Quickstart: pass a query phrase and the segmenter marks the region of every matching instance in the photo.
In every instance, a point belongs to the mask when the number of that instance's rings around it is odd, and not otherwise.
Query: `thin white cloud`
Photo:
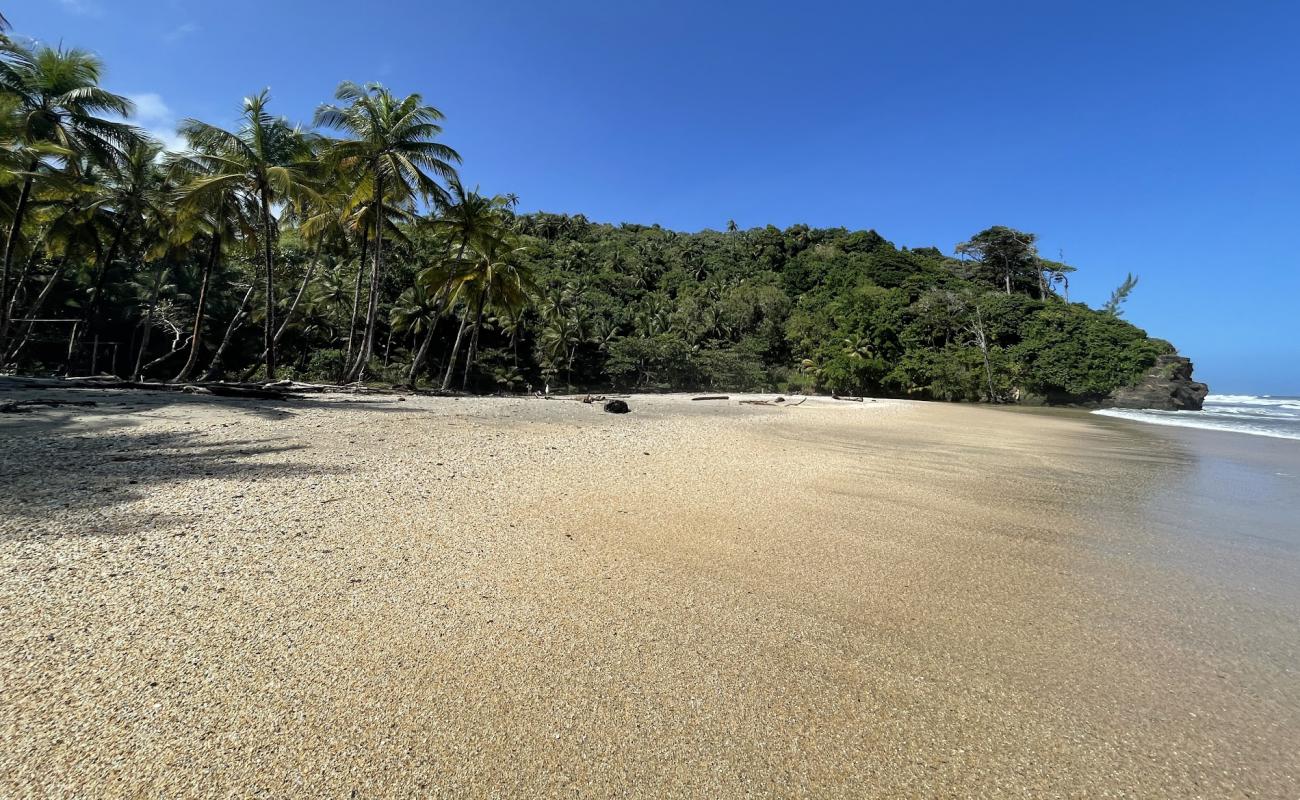
[[[97,0],[58,0],[60,5],[69,13],[81,16],[98,17],[102,15],[103,10]]]
[[[169,31],[163,35],[163,40],[169,43],[174,43],[183,39],[201,30],[200,26],[196,23],[192,22],[186,22]]]
[[[134,124],[144,129],[161,142],[168,151],[179,151],[185,149],[186,142],[177,132],[177,116],[158,93],[140,93],[127,95],[135,106],[135,112],[130,121]]]

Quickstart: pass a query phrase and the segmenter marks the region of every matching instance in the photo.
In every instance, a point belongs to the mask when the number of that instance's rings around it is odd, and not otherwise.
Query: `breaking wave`
[[[1138,421],[1153,424],[1234,432],[1246,434],[1300,440],[1300,397],[1287,396],[1225,395],[1208,395],[1201,411],[1161,411],[1151,410],[1105,409],[1092,412],[1101,415]]]

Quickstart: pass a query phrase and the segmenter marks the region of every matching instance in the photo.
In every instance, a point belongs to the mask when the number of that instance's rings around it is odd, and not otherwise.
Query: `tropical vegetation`
[[[399,96],[379,84],[344,83],[307,125],[280,117],[267,90],[245,98],[234,129],[188,119],[178,129],[187,146],[174,153],[131,124],[131,101],[102,86],[103,64],[89,51],[33,43],[8,34],[0,48],[0,366],[31,374],[110,373],[140,381],[295,379],[336,382],[367,381],[479,392],[627,389],[762,390],[878,394],[952,400],[1097,397],[1132,381],[1172,347],[1121,319],[1121,305],[1137,281],[1131,276],[1102,311],[1068,300],[1072,266],[1040,256],[1033,234],[995,225],[951,249],[897,247],[874,231],[794,226],[676,232],[653,225],[596,223],[579,214],[520,213],[516,196],[486,194],[462,181],[460,155],[443,140],[443,114],[418,94]]]

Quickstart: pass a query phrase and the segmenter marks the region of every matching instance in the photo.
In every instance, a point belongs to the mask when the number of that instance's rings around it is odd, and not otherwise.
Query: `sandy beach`
[[[569,400],[320,395],[279,403],[155,393],[11,390],[0,399],[51,397],[97,401],[94,407],[41,408],[0,418],[0,795],[8,797],[865,797],[1295,797],[1300,794],[1300,454],[1299,442],[1150,426],[1086,415],[891,401],[851,403],[818,398],[786,409],[633,395],[627,416]]]

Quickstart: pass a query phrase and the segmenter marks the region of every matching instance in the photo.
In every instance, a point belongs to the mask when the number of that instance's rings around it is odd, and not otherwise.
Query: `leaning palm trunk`
[[[382,238],[377,236],[374,247],[374,262],[372,266],[365,326],[355,359],[348,376],[348,381],[358,381],[364,378],[372,355],[378,307],[378,298],[380,289]]]
[[[408,373],[408,378],[407,382],[409,386],[415,387],[417,383],[417,377],[421,367],[424,362],[431,344],[436,328],[437,316],[429,322],[428,329],[416,353]]]
[[[72,354],[80,340],[80,338],[97,326],[99,307],[108,270],[110,270],[125,237],[125,229],[119,226],[107,251],[100,251],[96,260],[91,291],[91,303],[82,318],[80,326],[74,326],[69,346],[69,358],[68,369],[72,368]]]
[[[384,188],[382,178],[377,178],[375,184],[376,210],[375,227],[374,257],[368,306],[366,328],[357,358],[348,377],[349,382],[363,380],[372,354],[378,311],[378,297],[382,272],[383,228],[383,194]]]
[[[470,309],[466,307],[463,314],[456,338],[454,342],[447,368],[440,388],[445,391],[449,389],[450,384],[459,353],[460,348],[470,315]]]
[[[186,363],[173,381],[178,383],[187,380],[196,366],[201,346],[202,330],[205,314],[206,299],[212,272],[220,255],[221,234],[214,231],[213,238],[207,258],[204,263],[196,306],[195,316],[192,328],[189,352]]]
[[[307,270],[292,301],[283,318],[280,325],[272,339],[271,346],[277,346],[285,333],[301,300],[317,266],[321,247],[318,242]],[[244,374],[242,380],[247,381],[255,372],[258,366],[268,357],[268,352],[265,348],[258,359]]]
[[[28,310],[27,315],[28,319],[18,342],[6,356],[5,361],[10,362],[16,359],[21,351],[26,345],[30,339],[35,322],[35,318],[51,293],[62,273],[62,265],[59,264],[47,280],[45,285]]]
[[[254,293],[255,284],[250,284],[239,308],[229,324],[222,341],[219,346],[208,369],[203,376],[202,380],[211,380],[222,373],[225,352],[233,339],[234,334],[248,316],[248,309]]]
[[[25,259],[22,270],[19,274],[14,284],[12,293],[8,304],[7,319],[13,320],[19,306],[25,295],[24,289],[32,267],[34,259],[30,257]]]
[[[349,328],[347,345],[344,363],[351,364],[354,346],[362,283],[365,271],[367,257],[369,228],[363,226],[363,231],[357,269]]]
[[[462,390],[467,390],[468,378],[477,353],[477,349],[484,311],[485,297],[480,295],[476,317],[467,354],[462,380]]]
[[[165,280],[165,271],[160,271],[157,276],[153,287],[146,315],[143,322],[144,327],[134,368],[132,372],[132,379],[137,382],[141,381],[145,356],[147,354],[153,328],[154,316],[163,284]]]
[[[157,293],[156,291],[149,307],[143,324],[144,328],[141,337],[140,345],[132,374],[132,380],[139,383],[142,379],[142,372],[145,356],[148,350],[153,326],[153,318],[156,306]]]
[[[424,338],[412,362],[408,375],[408,386],[416,387],[418,373],[425,360],[445,304],[450,290],[451,284],[449,280],[440,291]]]
[[[14,215],[6,241],[2,269],[0,269],[0,350],[6,340],[9,322],[8,310],[10,287],[10,276],[14,255],[31,192],[33,181],[32,173],[40,164],[34,161],[29,168],[29,174],[25,177],[15,209]]]
[[[110,246],[101,259],[97,260],[95,275],[92,288],[92,301],[85,318],[86,330],[94,329],[97,334],[102,308],[102,297],[107,280],[107,276],[123,245],[126,235],[125,227],[119,226],[115,233]]]

